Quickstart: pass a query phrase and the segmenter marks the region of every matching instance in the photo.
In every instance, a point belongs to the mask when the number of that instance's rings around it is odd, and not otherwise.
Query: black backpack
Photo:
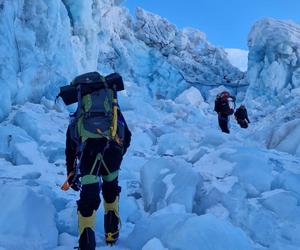
[[[109,140],[113,140],[122,146],[125,132],[125,123],[122,121],[123,117],[117,114],[119,109],[117,97],[117,92],[124,89],[123,81],[121,76],[115,73],[105,77],[101,76],[98,72],[91,72],[76,77],[71,83],[70,85],[62,87],[59,95],[64,101],[66,105],[78,102],[78,106],[76,112],[70,116],[70,122],[69,127],[72,140],[78,144],[85,141],[90,138],[94,139],[101,138],[106,138]]]
[[[229,92],[225,91],[216,96],[215,102],[215,106],[214,110],[218,113],[224,114],[225,115],[229,115],[233,113],[231,108],[229,104],[229,102],[231,99],[234,103],[235,105],[235,98],[234,96],[230,96]]]

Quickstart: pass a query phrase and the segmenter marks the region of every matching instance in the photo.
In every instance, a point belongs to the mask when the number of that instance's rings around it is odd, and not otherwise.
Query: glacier
[[[278,97],[278,99],[288,90],[299,88],[300,84],[299,77],[300,49],[299,45],[300,33],[300,25],[295,23],[286,21],[276,20],[270,18],[261,20],[255,23],[248,37],[249,55],[248,76],[251,86],[248,91],[249,96],[256,96],[263,95],[267,97]]]
[[[300,33],[300,25],[291,21],[276,20],[271,18],[266,18],[255,23],[248,37],[249,57],[247,77],[250,85],[247,91],[246,100],[247,105],[257,110],[258,117],[265,116],[264,122],[269,122],[269,127],[263,125],[256,133],[257,138],[264,137],[264,144],[269,148],[273,148],[299,156],[299,132],[299,120],[300,116],[299,105],[300,98],[299,91],[300,49],[299,45]]]
[[[106,74],[116,71],[122,75],[125,81],[125,90],[119,93],[119,103],[133,135],[131,146],[123,161],[120,177],[122,189],[120,200],[120,211],[122,225],[119,243],[111,248],[104,245],[103,233],[103,208],[97,211],[97,249],[150,250],[168,249],[293,250],[299,249],[300,211],[300,88],[298,79],[300,30],[299,25],[288,21],[264,19],[255,23],[248,37],[249,52],[247,72],[231,64],[228,50],[216,47],[208,42],[203,32],[193,29],[180,29],[162,17],[138,8],[135,17],[131,16],[122,1],[112,0],[62,0],[46,1],[18,0],[14,1],[0,0],[0,83],[2,88],[0,102],[0,208],[0,250],[11,250],[68,250],[77,245],[77,217],[76,202],[79,194],[73,191],[61,192],[60,185],[65,181],[66,175],[64,155],[65,137],[70,108],[64,106],[60,100],[54,101],[60,86],[67,84],[78,74],[94,70]],[[237,96],[237,104],[245,103],[248,108],[251,122],[248,130],[241,130],[234,120],[230,120],[231,134],[220,133],[213,108],[215,95],[225,88]]]
[[[0,28],[2,44],[1,49],[1,78],[2,96],[8,98],[1,98],[0,119],[4,119],[11,110],[12,105],[22,104],[29,100],[35,103],[39,102],[43,96],[53,99],[57,93],[60,86],[67,84],[77,74],[98,69],[105,74],[113,71],[117,71],[127,78],[147,86],[149,93],[158,98],[163,97],[174,98],[183,90],[194,85],[204,92],[212,87],[224,84],[230,87],[242,87],[247,84],[244,74],[230,64],[224,51],[209,44],[206,39],[204,34],[199,31],[186,29],[180,30],[164,19],[141,9],[137,10],[137,21],[134,22],[127,9],[119,6],[116,2],[111,0],[101,1],[81,1],[55,0],[51,5],[46,1],[17,0],[12,2],[2,0]],[[161,36],[161,32],[173,34],[169,37]],[[143,22],[149,24],[147,28],[143,26]],[[156,34],[158,26],[161,30]]]

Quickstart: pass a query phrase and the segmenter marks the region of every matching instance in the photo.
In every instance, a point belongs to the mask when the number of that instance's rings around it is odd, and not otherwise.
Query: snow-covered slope
[[[299,236],[300,218],[299,196],[300,192],[300,159],[288,154],[269,150],[259,143],[253,135],[260,125],[255,123],[245,132],[232,122],[230,135],[223,134],[218,128],[216,118],[210,106],[204,102],[197,88],[192,88],[183,93],[177,100],[153,100],[145,98],[144,87],[130,82],[126,82],[126,91],[120,95],[121,107],[124,106],[124,114],[133,133],[133,141],[123,163],[120,178],[122,189],[120,204],[121,216],[123,224],[120,241],[114,249],[188,249],[215,249],[254,249],[258,250],[275,249],[298,249],[300,244]],[[0,235],[0,246],[6,249],[47,249],[66,250],[76,246],[77,225],[76,212],[76,201],[78,194],[72,191],[62,192],[58,186],[65,180],[64,151],[64,134],[66,129],[68,112],[62,110],[51,101],[43,99],[42,104],[27,104],[15,107],[9,118],[0,127],[1,146],[0,181],[1,205],[3,213],[0,217]],[[103,210],[99,208],[97,226],[97,249],[105,249],[103,238]]]

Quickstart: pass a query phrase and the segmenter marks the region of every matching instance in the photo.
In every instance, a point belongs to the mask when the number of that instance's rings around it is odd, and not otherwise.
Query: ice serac
[[[121,0],[61,0],[49,1],[18,0],[14,1],[0,1],[0,36],[1,40],[0,53],[0,85],[1,89],[0,100],[0,121],[10,112],[12,105],[25,103],[27,100],[38,103],[44,95],[49,99],[53,99],[57,94],[59,87],[67,83],[76,75],[84,72],[98,70],[103,74],[107,74],[117,71],[126,79],[146,87],[150,97],[175,99],[181,92],[193,85],[200,90],[205,98],[206,92],[214,86],[223,85],[231,87],[243,84],[243,73],[229,63],[223,50],[210,45],[202,32],[192,29],[178,29],[168,21],[151,13],[138,8],[136,22],[131,16],[126,8],[120,6]]]
[[[300,25],[289,21],[284,21],[267,18],[256,22],[248,36],[249,57],[248,70],[248,78],[250,85],[248,92],[248,97],[253,97],[265,95],[267,98],[275,96],[280,98],[283,95],[285,95],[293,89],[300,87]]]
[[[45,93],[47,86],[52,85],[66,80],[67,77],[74,72],[72,50],[72,43],[69,38],[70,36],[70,27],[65,8],[60,1],[53,1],[51,5],[44,1],[34,1],[27,0],[23,1],[2,1],[0,19],[0,35],[1,39],[0,54],[0,62],[1,70],[0,74],[1,94],[1,105],[0,118],[2,118],[9,112],[11,104],[23,103],[27,100],[38,101],[41,96]]]
[[[169,98],[174,99],[183,91],[194,85],[201,90],[204,97],[206,97],[206,90],[222,84],[229,86],[244,85],[243,78],[244,74],[234,67],[229,63],[223,50],[215,48],[207,42],[203,33],[194,29],[186,29],[180,30],[168,21],[158,16],[137,8],[136,21],[131,17],[127,9],[116,5],[104,8],[101,13],[101,30],[98,36],[101,45],[98,57],[98,69],[105,74],[114,71],[120,72],[124,78],[137,82],[140,86],[144,86],[151,97],[159,99],[164,98]]]
[[[246,98],[247,106],[252,109],[256,109],[256,116],[259,122],[265,123],[256,133],[257,138],[264,138],[265,144],[268,148],[273,148],[296,155],[300,155],[299,150],[299,143],[300,139],[299,128],[299,122],[300,114],[299,110],[300,92],[300,25],[289,21],[285,21],[268,18],[258,21],[253,27],[248,38],[249,53],[248,70],[248,80],[250,85],[247,91]],[[263,122],[260,117],[266,117]]]
[[[11,105],[18,104],[22,104],[27,101],[39,102],[41,98],[45,95],[49,98],[53,99],[57,93],[58,87],[67,83],[77,74],[83,72],[96,69],[98,54],[97,34],[100,26],[98,24],[101,16],[98,12],[100,1],[77,1],[71,4],[71,1],[65,0],[56,0],[51,2],[44,0],[39,1],[29,0],[18,0],[14,1],[0,1],[0,37],[1,41],[0,52],[0,86],[1,90],[0,99],[0,119],[3,119],[10,111]]]
[[[158,50],[165,58],[168,63],[175,67],[183,79],[188,83],[196,86],[204,92],[208,87],[222,85],[233,87],[246,84],[247,83],[243,80],[244,74],[236,68],[230,64],[227,58],[226,53],[223,49],[212,46],[206,39],[205,34],[198,30],[189,28],[179,29],[167,20],[140,8],[138,8],[136,12],[137,21],[134,26],[135,30],[135,34],[137,38],[143,41],[151,48]]]

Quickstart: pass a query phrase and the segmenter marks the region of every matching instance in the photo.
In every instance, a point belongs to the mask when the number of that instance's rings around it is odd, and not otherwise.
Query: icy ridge
[[[137,21],[134,27],[136,37],[144,42],[150,47],[158,49],[166,58],[168,62],[178,69],[184,80],[191,84],[200,85],[209,85],[214,86],[219,85],[236,86],[243,78],[243,74],[229,63],[224,50],[213,46],[207,41],[204,33],[198,30],[190,28],[186,28],[181,30],[165,19],[139,8],[138,8],[136,12]]]
[[[265,95],[269,98],[285,95],[292,90],[300,87],[300,47],[299,43],[300,39],[300,25],[292,22],[273,19],[269,18],[258,21],[253,27],[248,37],[249,54],[248,73],[248,79],[251,86],[248,91],[249,98]]]
[[[289,21],[276,20],[271,18],[267,18],[259,21],[254,25],[248,37],[249,54],[248,69],[247,75],[250,86],[247,91],[246,98],[246,103],[250,110],[255,110],[252,116],[255,122],[259,123],[260,127],[254,134],[258,141],[262,141],[266,147],[283,151],[295,155],[299,155],[299,147],[300,141],[299,124],[300,112],[299,108],[300,88],[300,44],[300,25]]]
[[[201,89],[202,93],[206,95],[206,89],[219,84],[236,85],[243,76],[241,72],[230,65],[222,50],[209,45],[201,32],[189,29],[179,30],[167,22],[160,22],[163,19],[141,10],[138,11],[137,22],[135,23],[126,8],[120,6],[121,1],[103,0],[90,0],[84,1],[56,0],[51,2],[44,0],[39,1],[27,0],[17,0],[15,1],[2,1],[0,25],[1,35],[0,59],[1,97],[0,119],[5,118],[11,109],[12,105],[25,103],[27,101],[39,102],[43,96],[54,100],[60,86],[67,84],[76,75],[87,71],[98,70],[104,74],[118,71],[125,77],[146,86],[151,97],[166,98],[175,98],[192,84]],[[173,28],[170,34],[177,33],[171,39],[170,46],[177,50],[162,48],[145,43],[145,36],[150,35],[154,44],[163,39],[167,39],[161,34],[166,34],[165,29],[167,25]],[[151,31],[142,30],[139,23],[143,20],[147,21],[151,27]],[[154,33],[159,29],[163,31],[158,34]]]

